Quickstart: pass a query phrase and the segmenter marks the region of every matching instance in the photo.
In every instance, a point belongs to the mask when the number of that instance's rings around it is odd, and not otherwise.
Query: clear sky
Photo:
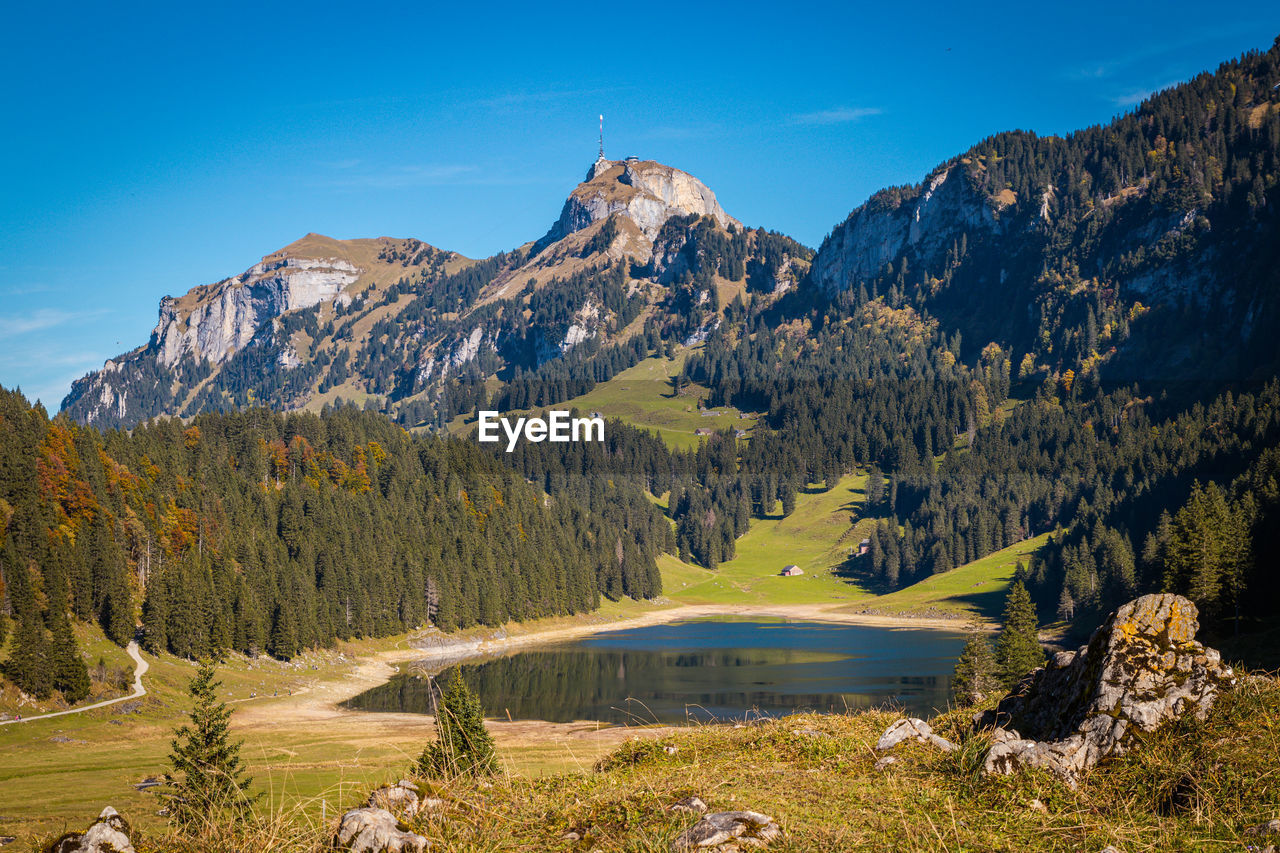
[[[708,183],[731,216],[784,232],[812,246],[876,188],[919,181],[929,168],[995,131],[1018,128],[1056,134],[1103,121],[1136,105],[1145,95],[1250,49],[1268,48],[1280,31],[1280,5],[1273,0],[1207,3],[1023,3],[565,3],[349,4],[303,3],[7,4],[0,60],[0,382],[57,407],[73,379],[148,339],[160,297],[235,274],[311,230],[337,237],[410,236],[478,258],[543,235],[595,156],[597,114],[605,113],[607,155],[637,154],[687,170]]]

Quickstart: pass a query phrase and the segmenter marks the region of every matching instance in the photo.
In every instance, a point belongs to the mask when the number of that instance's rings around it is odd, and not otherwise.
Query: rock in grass
[[[929,743],[948,753],[957,749],[955,745],[943,738],[933,733],[928,723],[918,718],[902,718],[895,722],[885,731],[877,742],[876,749],[882,751],[889,750],[907,740],[913,740],[923,743]]]
[[[706,814],[708,807],[705,802],[696,796],[690,796],[681,799],[670,805],[668,809],[675,812],[685,812],[701,814]]]
[[[421,792],[418,786],[408,780],[403,779],[394,785],[383,786],[375,790],[370,796],[367,803],[369,807],[384,809],[405,820],[411,819],[416,816],[422,806]]]
[[[365,807],[348,811],[342,816],[334,841],[338,849],[358,853],[424,853],[427,842],[424,837],[411,832],[404,828],[390,812],[381,808]]]
[[[1170,593],[1143,596],[1117,609],[1078,651],[1058,653],[1048,664],[1027,676],[995,709],[976,716],[977,727],[1001,727],[984,761],[984,773],[1008,775],[1028,766],[1049,769],[1070,784],[1105,757],[1122,754],[1133,731],[1150,732],[1189,713],[1203,720],[1220,691],[1235,684],[1233,670],[1223,665],[1218,652],[1195,641],[1198,611],[1190,600]],[[1001,729],[1015,725],[1019,733]]]
[[[1244,832],[1245,835],[1253,836],[1277,834],[1280,834],[1280,819],[1273,819],[1247,828]]]
[[[96,821],[84,833],[70,833],[60,838],[47,848],[48,853],[136,853],[129,837],[130,828],[128,823],[109,805],[101,813]]]
[[[746,848],[764,848],[781,835],[781,830],[771,817],[752,811],[733,811],[708,814],[675,839],[672,848],[677,853],[691,851],[734,851]]]

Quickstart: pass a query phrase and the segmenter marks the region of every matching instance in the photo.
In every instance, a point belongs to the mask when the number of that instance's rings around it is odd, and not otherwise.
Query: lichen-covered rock
[[[369,807],[384,809],[403,819],[410,819],[417,815],[423,805],[420,788],[406,778],[393,785],[383,786],[371,793],[367,803]]]
[[[130,829],[129,824],[109,805],[101,813],[95,822],[84,833],[70,833],[57,840],[47,849],[48,853],[136,853],[129,837]]]
[[[901,718],[890,726],[882,735],[876,744],[876,749],[882,751],[891,749],[903,742],[909,740],[914,740],[921,743],[929,743],[946,752],[950,752],[957,749],[956,745],[935,734],[927,722],[918,718]]]
[[[425,838],[409,831],[401,825],[393,814],[382,808],[367,807],[350,810],[342,816],[334,840],[336,846],[351,853],[424,853],[427,843]]]
[[[1195,641],[1198,611],[1190,600],[1170,593],[1143,596],[1117,609],[1078,651],[1058,653],[1043,667],[1028,675],[995,709],[976,716],[978,728],[996,727],[994,741],[984,761],[984,773],[1007,775],[1027,766],[1049,769],[1070,783],[1105,757],[1123,753],[1133,732],[1149,732],[1188,713],[1203,719],[1221,690],[1236,683],[1231,669],[1222,664],[1218,652]]]
[[[721,853],[766,847],[781,835],[781,829],[771,817],[754,811],[733,811],[708,814],[676,838],[672,849],[678,853],[685,851],[717,851]]]

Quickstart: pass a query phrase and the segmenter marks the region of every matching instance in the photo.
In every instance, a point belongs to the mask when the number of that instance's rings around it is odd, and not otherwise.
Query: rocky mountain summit
[[[470,406],[478,384],[574,357],[583,362],[602,349],[610,359],[606,374],[631,364],[660,341],[696,342],[706,338],[731,300],[753,289],[769,300],[791,288],[807,273],[810,251],[779,234],[747,229],[725,212],[708,186],[684,171],[650,160],[599,160],[565,201],[559,218],[542,239],[478,262],[414,239],[342,240],[311,234],[265,257],[242,273],[160,301],[159,321],[146,345],[117,357],[75,383],[62,408],[75,419],[98,426],[128,426],[155,415],[183,415],[263,404],[281,409],[318,408],[337,399],[368,400],[405,423],[442,422]],[[616,349],[630,342],[633,349],[621,356]],[[452,395],[461,381],[470,387]]]
[[[664,223],[674,215],[710,216],[723,228],[742,227],[741,223],[726,214],[710,189],[695,177],[678,169],[653,161],[632,158],[622,161],[612,161],[601,156],[592,166],[585,181],[571,192],[556,223],[536,245],[539,249],[617,214],[634,224],[651,243]]]

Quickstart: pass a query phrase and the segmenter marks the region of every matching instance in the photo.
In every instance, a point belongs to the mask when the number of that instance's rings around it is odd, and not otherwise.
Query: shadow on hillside
[[[850,556],[832,571],[835,576],[873,595],[886,595],[901,589],[886,583],[884,579],[873,573],[872,562],[869,556]],[[992,588],[948,596],[945,601],[970,607],[977,616],[998,622],[1002,616],[1006,597],[1006,590],[991,584],[983,584]]]
[[[893,592],[894,588],[885,583],[883,579],[874,575],[872,571],[872,562],[870,556],[860,556],[853,555],[848,557],[838,566],[833,568],[832,572],[834,576],[871,594],[879,596]]]
[[[993,588],[988,590],[949,596],[947,601],[970,605],[981,617],[995,621],[999,621],[1003,613],[1007,591],[1000,588]]]

